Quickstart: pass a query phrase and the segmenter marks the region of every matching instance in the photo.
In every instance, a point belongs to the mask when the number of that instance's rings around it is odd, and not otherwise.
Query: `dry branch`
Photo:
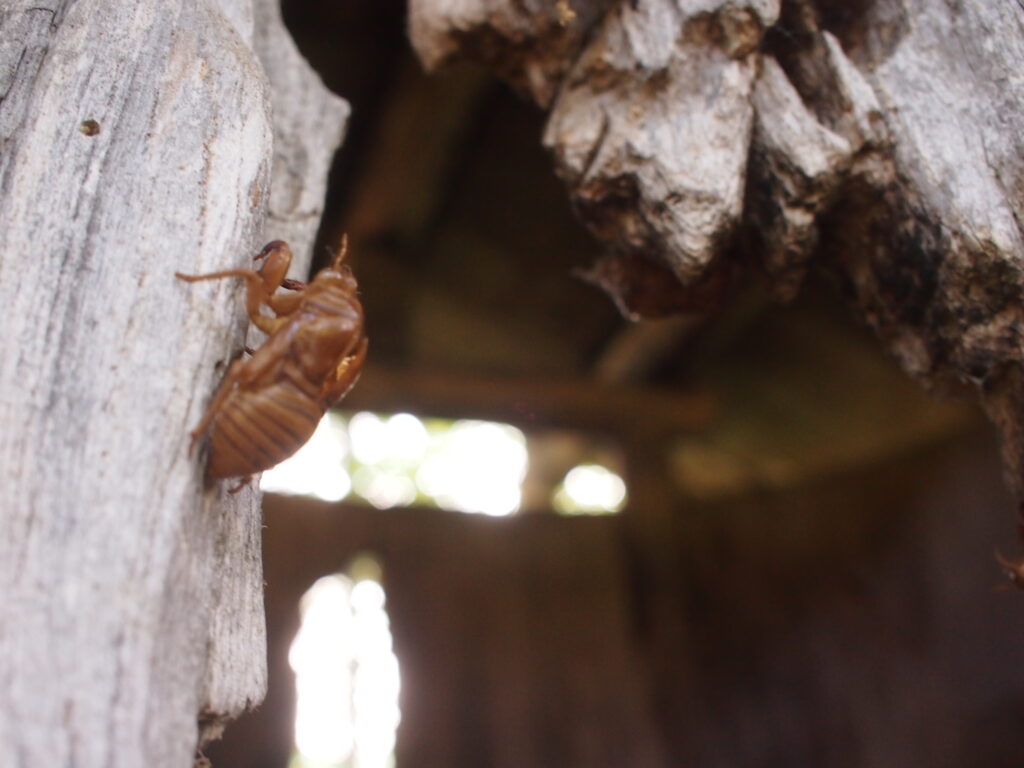
[[[577,18],[560,31],[555,4],[509,0],[411,0],[412,40],[428,68],[460,55],[479,59],[551,110],[545,138],[582,218],[613,249],[594,269],[594,276],[632,316],[647,316],[712,307],[738,273],[761,274],[782,298],[795,294],[809,265],[836,275],[855,307],[912,375],[935,387],[974,387],[1003,433],[1011,485],[1024,492],[1024,396],[1021,264],[1024,154],[1018,126],[1024,116],[1024,9],[1013,3],[948,3],[937,0],[868,0],[850,5],[822,0],[617,0],[570,0]]]

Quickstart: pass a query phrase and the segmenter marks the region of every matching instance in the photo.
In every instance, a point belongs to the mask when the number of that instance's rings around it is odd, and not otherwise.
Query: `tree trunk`
[[[266,236],[289,238],[296,249],[298,274],[307,268],[330,155],[340,140],[348,107],[326,91],[294,49],[270,0],[211,0],[76,2],[0,0],[0,299],[6,318],[0,338],[0,521],[0,763],[13,766],[186,766],[222,723],[262,698],[266,680],[258,493],[251,487],[231,497],[223,486],[202,491],[202,457],[188,457],[189,429],[196,424],[246,328],[239,287],[230,281],[189,286],[174,279],[174,271],[198,272],[244,266]]]
[[[420,57],[431,68],[462,54],[484,62],[551,112],[544,139],[583,219],[614,250],[593,268],[592,278],[611,292],[625,312],[638,318],[713,307],[737,276],[763,275],[777,296],[792,297],[810,265],[835,276],[857,310],[909,372],[934,387],[975,389],[1002,431],[1011,485],[1024,494],[1024,235],[1024,140],[1016,127],[1024,120],[1024,7],[1017,3],[914,0],[540,0],[410,0],[410,32]]]

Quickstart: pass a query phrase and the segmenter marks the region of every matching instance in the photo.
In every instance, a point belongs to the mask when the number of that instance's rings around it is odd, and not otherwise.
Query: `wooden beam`
[[[414,413],[418,415],[451,418],[476,418],[509,422],[521,427],[555,427],[589,429],[621,434],[640,432],[663,435],[707,429],[715,413],[714,403],[707,393],[628,386],[611,387],[586,379],[517,379],[460,375],[453,372],[386,368],[367,366],[358,385],[344,402],[345,409]]]

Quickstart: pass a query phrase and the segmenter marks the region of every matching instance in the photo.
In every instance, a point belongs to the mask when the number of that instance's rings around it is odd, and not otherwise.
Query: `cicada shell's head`
[[[284,280],[292,260],[292,251],[286,242],[279,240],[268,242],[261,251],[254,256],[255,261],[263,260],[263,264],[260,266],[259,273],[264,280],[264,284],[278,287]]]
[[[335,288],[352,297],[356,296],[358,289],[356,279],[347,267],[343,267],[336,269],[331,266],[322,270],[316,275],[315,282],[316,286]]]

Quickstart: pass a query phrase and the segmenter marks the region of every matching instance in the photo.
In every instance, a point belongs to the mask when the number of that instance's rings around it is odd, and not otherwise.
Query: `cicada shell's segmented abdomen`
[[[279,463],[292,455],[310,438],[323,414],[315,399],[300,391],[292,381],[286,380],[265,388],[253,391],[238,390],[226,402],[210,426],[210,456],[206,474],[212,479],[247,476],[260,472]]]

